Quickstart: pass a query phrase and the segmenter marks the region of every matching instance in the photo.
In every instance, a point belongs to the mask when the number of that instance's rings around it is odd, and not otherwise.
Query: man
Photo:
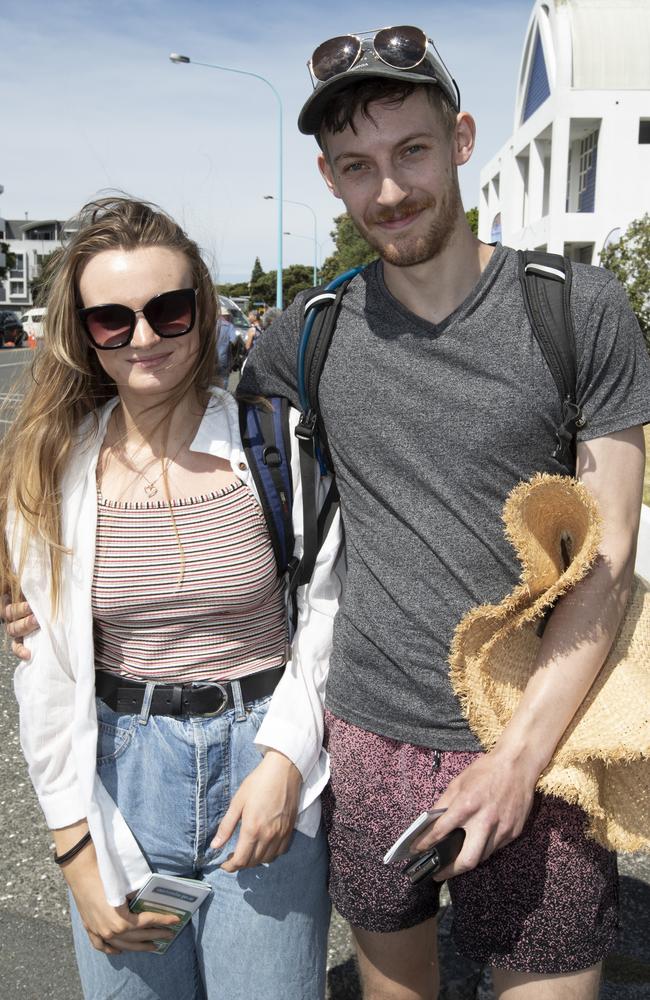
[[[517,581],[519,570],[502,528],[500,511],[511,488],[537,471],[571,473],[552,456],[560,416],[557,389],[525,316],[514,251],[476,241],[464,217],[456,172],[474,151],[475,121],[461,109],[457,88],[431,42],[415,27],[330,39],[317,48],[310,63],[315,89],[300,113],[299,129],[318,138],[320,174],[380,257],[349,285],[321,379],[318,397],[338,482],[348,550],[348,585],[337,625],[327,693],[327,728],[333,780],[325,805],[331,851],[331,892],[335,905],[352,924],[366,1000],[408,1000],[438,996],[435,919],[440,881],[449,878],[455,914],[455,940],[460,952],[492,966],[497,996],[535,1000],[597,997],[601,960],[616,938],[616,858],[583,835],[584,816],[577,807],[534,793],[535,784],[606,657],[626,601],[633,568],[644,459],[641,424],[650,420],[650,366],[634,316],[610,273],[575,265],[572,297],[578,356],[578,393],[585,419],[577,444],[577,473],[601,504],[605,527],[600,560],[585,581],[556,608],[544,635],[538,667],[513,718],[491,753],[482,754],[450,686],[447,659],[454,628],[470,607],[503,599]],[[297,402],[295,360],[302,313],[300,298],[256,345],[239,386],[244,393],[284,394]],[[382,855],[412,819],[434,803],[447,811],[416,842],[422,850],[460,826],[467,833],[458,859],[432,879],[412,888],[398,866],[382,866]]]
[[[428,1000],[438,993],[435,920],[440,882],[448,878],[455,911],[454,939],[461,953],[492,966],[497,997],[545,1000],[596,998],[602,958],[614,941],[617,919],[615,858],[583,834],[584,816],[576,807],[534,793],[536,781],[605,659],[626,600],[634,559],[644,460],[641,424],[650,419],[650,362],[622,291],[608,272],[576,265],[572,298],[578,353],[578,395],[587,421],[578,434],[577,473],[599,501],[605,519],[601,558],[589,576],[557,607],[546,629],[537,669],[511,722],[490,754],[482,754],[449,684],[447,657],[454,627],[471,606],[503,599],[518,579],[519,569],[501,529],[501,508],[511,488],[537,471],[571,472],[552,457],[560,417],[557,390],[526,319],[513,251],[477,242],[465,221],[456,171],[473,153],[475,127],[437,53],[420,29],[402,28],[324,41],[310,60],[316,88],[299,115],[301,131],[318,136],[320,173],[380,257],[349,285],[320,383],[319,397],[341,496],[348,555],[348,581],[344,604],[338,616],[327,693],[327,727],[333,779],[326,803],[333,903],[352,924],[366,1000]],[[240,386],[244,393],[284,394],[296,401],[296,347],[302,319],[300,296],[250,354]],[[419,839],[420,850],[462,826],[465,844],[454,864],[413,888],[398,866],[383,866],[382,855],[415,815],[434,804],[447,810]]]

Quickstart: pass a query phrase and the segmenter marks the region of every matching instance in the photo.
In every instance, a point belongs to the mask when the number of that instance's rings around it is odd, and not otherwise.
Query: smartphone
[[[430,825],[434,820],[445,812],[445,808],[427,810],[420,814],[398,838],[385,854],[383,860],[385,864],[405,860],[411,857],[410,847],[412,843],[419,835],[423,829]]]
[[[129,909],[133,912],[152,912],[177,915],[180,923],[164,929],[174,932],[174,937],[170,939],[160,939],[152,941],[156,946],[155,954],[164,954],[190,920],[193,913],[211,894],[212,888],[204,882],[180,877],[157,874],[152,874],[146,883],[129,903]]]
[[[417,856],[404,870],[412,884],[417,884],[427,877],[444,868],[455,860],[462,848],[465,837],[465,831],[461,828],[457,828],[452,831],[437,844],[427,851]]]

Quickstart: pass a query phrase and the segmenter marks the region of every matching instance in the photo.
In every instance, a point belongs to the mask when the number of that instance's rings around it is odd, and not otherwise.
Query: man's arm
[[[566,728],[588,692],[608,654],[626,606],[633,574],[642,492],[645,455],[642,429],[637,427],[577,445],[577,475],[597,499],[603,520],[603,535],[599,558],[590,572],[556,607],[545,631],[534,672],[512,718],[493,750],[471,765],[452,782],[436,804],[448,810],[414,846],[423,851],[456,827],[466,828],[464,847],[455,863],[437,875],[440,880],[471,869],[520,834],[531,807],[536,780],[548,764]]]

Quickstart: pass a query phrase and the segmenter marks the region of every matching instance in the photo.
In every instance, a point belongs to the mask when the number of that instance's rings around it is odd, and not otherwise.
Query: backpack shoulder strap
[[[327,444],[326,431],[320,413],[318,393],[320,380],[340,311],[342,299],[349,284],[364,267],[356,267],[337,277],[325,287],[316,287],[305,297],[304,308],[305,319],[299,342],[297,361],[297,383],[301,409],[301,417],[295,431],[298,440],[303,496],[303,555],[291,579],[290,586],[294,588],[308,582],[313,572],[319,548],[338,505],[338,490],[333,480],[319,518],[317,510],[314,476],[314,462],[318,462],[322,476],[334,470]]]
[[[570,260],[559,255],[542,252],[519,250],[519,276],[525,306],[532,330],[556,384],[562,408],[562,422],[557,431],[557,445],[552,457],[566,464],[575,465],[575,435],[578,428],[584,426],[582,411],[576,399],[576,385],[577,373],[575,336],[570,305],[572,273]]]
[[[239,415],[241,439],[258,492],[280,575],[286,572],[292,559],[295,543],[292,518],[293,490],[291,473],[288,401],[282,397],[271,397],[264,403],[239,402]]]

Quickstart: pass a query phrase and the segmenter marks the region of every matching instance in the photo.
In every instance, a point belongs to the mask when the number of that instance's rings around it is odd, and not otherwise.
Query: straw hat
[[[517,486],[507,498],[503,514],[506,535],[516,550],[523,567],[521,582],[499,605],[484,605],[470,611],[456,628],[450,655],[452,684],[475,735],[486,749],[493,747],[511,717],[532,674],[541,641],[536,631],[546,611],[587,574],[596,559],[601,535],[601,520],[595,500],[583,484],[566,477],[540,474]],[[581,806],[588,816],[590,836],[611,850],[650,850],[650,588],[636,576],[622,623],[608,658],[538,781],[537,789]],[[591,640],[588,614],[584,632],[575,636],[575,647]]]

